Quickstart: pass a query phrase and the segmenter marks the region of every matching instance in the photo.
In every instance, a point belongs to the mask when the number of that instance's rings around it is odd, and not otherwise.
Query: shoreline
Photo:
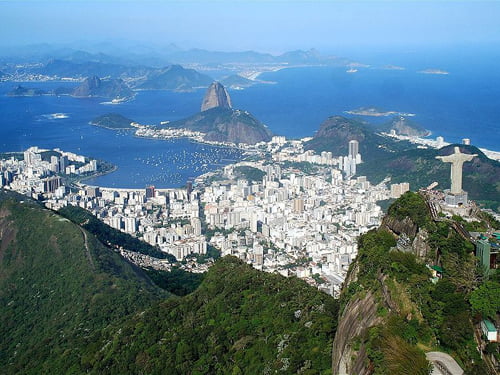
[[[397,135],[392,135],[388,133],[381,133],[388,137],[395,138],[401,140],[409,141],[410,143],[427,146],[432,148],[439,149],[445,146],[451,145],[452,143],[444,141],[440,144],[435,139],[431,139],[422,137],[409,136]],[[496,151],[476,146],[475,146],[489,158],[496,161],[500,161],[500,151]],[[429,135],[433,134],[431,131]]]
[[[117,165],[113,165],[111,169],[107,171],[97,173],[89,176],[85,176],[82,178],[76,179],[74,183],[72,184],[76,185],[80,185],[79,184],[87,186],[91,186],[93,185],[82,184],[82,181],[88,180],[94,178],[100,177],[105,175],[110,174],[114,172],[119,169]]]

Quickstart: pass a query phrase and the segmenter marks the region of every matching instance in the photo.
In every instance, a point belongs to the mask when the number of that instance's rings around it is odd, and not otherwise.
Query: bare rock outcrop
[[[412,248],[415,255],[421,259],[426,259],[427,257],[430,253],[431,249],[428,243],[429,235],[427,231],[427,230],[420,228],[412,243]]]
[[[395,234],[399,236],[400,234],[405,233],[409,238],[413,239],[417,233],[418,227],[408,216],[402,220],[396,218],[391,216],[384,217],[381,227],[389,230]]]
[[[333,345],[332,357],[332,365],[333,373],[337,375],[368,375],[370,372],[366,365],[367,356],[366,347],[362,344],[357,348],[354,347],[354,339],[357,337],[363,337],[369,328],[380,323],[383,319],[377,315],[377,303],[372,293],[368,291],[363,298],[352,299],[346,306],[339,320],[337,331]]]
[[[217,107],[230,109],[232,106],[230,97],[227,91],[223,85],[218,82],[214,82],[209,86],[202,102],[201,109],[202,112]]]

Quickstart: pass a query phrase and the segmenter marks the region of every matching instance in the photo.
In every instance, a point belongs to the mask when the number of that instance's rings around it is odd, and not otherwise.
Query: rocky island
[[[426,74],[443,75],[448,75],[449,73],[449,72],[444,70],[438,69],[426,69],[418,72],[419,73]]]
[[[386,111],[373,107],[362,107],[357,109],[345,111],[346,115],[347,114],[362,116],[382,117],[393,116],[399,116],[412,117],[416,115],[412,113],[406,113],[394,111]]]
[[[45,91],[40,89],[33,88],[29,88],[19,85],[5,95],[15,97],[29,97],[46,95],[49,94]]]

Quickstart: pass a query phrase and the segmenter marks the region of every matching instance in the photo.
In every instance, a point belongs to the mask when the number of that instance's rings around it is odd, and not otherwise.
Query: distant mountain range
[[[226,52],[197,49],[183,50],[175,46],[171,45],[166,48],[149,48],[137,45],[126,48],[121,48],[108,44],[101,44],[96,46],[87,46],[88,50],[46,45],[36,45],[31,47],[13,48],[3,48],[0,52],[0,69],[7,70],[6,74],[14,77],[20,74],[33,74],[62,77],[80,78],[90,76],[132,78],[138,79],[148,75],[157,70],[169,65],[184,64],[207,67],[213,71],[226,71],[226,75],[239,69],[244,70],[253,65],[285,64],[294,65],[346,65],[352,62],[344,58],[321,55],[317,50],[311,49],[306,51],[300,50],[287,52],[280,55],[274,55],[252,51],[234,52]],[[17,64],[27,62],[24,66],[13,68]],[[225,76],[220,74],[219,79]]]
[[[52,59],[80,62],[96,62],[110,64],[130,65],[145,64],[152,66],[163,66],[173,63],[223,64],[232,63],[269,63],[278,62],[299,63],[338,62],[347,60],[333,56],[326,56],[314,49],[289,51],[279,55],[252,51],[238,51],[232,52],[207,50],[198,48],[188,49],[183,49],[173,44],[162,46],[149,46],[142,44],[136,44],[120,45],[116,43],[84,44],[77,48],[67,45],[40,44],[14,47],[3,47],[0,51],[0,59],[7,59],[11,58],[23,61],[31,61],[46,62]]]
[[[115,63],[111,63],[106,61],[82,60],[67,60],[53,59],[41,67],[34,69],[35,72],[41,74],[49,76],[79,78],[91,76],[106,77],[135,77],[142,76],[151,72],[152,68],[143,66],[131,66]]]
[[[136,82],[135,84],[137,89],[157,89],[183,91],[190,91],[196,88],[207,87],[213,80],[212,78],[193,69],[186,69],[179,65],[170,65],[170,66],[157,70],[153,70],[147,73],[143,82]]]

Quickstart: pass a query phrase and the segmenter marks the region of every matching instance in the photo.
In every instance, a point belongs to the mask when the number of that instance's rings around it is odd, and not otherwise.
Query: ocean
[[[438,64],[413,60],[411,56],[386,62],[380,59],[368,67],[357,67],[357,72],[347,73],[345,67],[325,67],[289,68],[260,75],[259,79],[275,83],[254,85],[246,90],[229,90],[234,107],[247,110],[267,125],[276,134],[294,138],[312,136],[326,118],[333,115],[345,115],[345,111],[363,107],[375,107],[381,110],[414,113],[413,120],[432,132],[432,137],[443,136],[447,142],[460,142],[462,138],[470,138],[473,145],[500,152],[500,73],[488,59],[473,65],[466,59],[442,58]],[[103,98],[73,98],[65,96],[9,97],[5,95],[17,83],[5,82],[0,84],[0,152],[21,151],[34,145],[44,148],[59,148],[108,161],[118,166],[116,172],[87,181],[93,184],[112,187],[141,188],[151,184],[161,188],[182,186],[190,179],[241,158],[242,154],[239,150],[205,145],[182,139],[165,141],[136,138],[131,131],[115,131],[89,125],[90,120],[105,113],[116,112],[143,124],[157,124],[161,121],[176,120],[197,113],[205,90],[183,93],[165,91],[139,91],[135,100],[117,105],[106,105]],[[44,82],[26,82],[23,86],[41,88],[47,90],[63,85],[74,85],[74,83]],[[418,72],[427,69],[440,69],[450,74],[426,74]],[[401,66],[401,70],[383,68],[383,63]],[[366,120],[389,121],[387,117],[379,118],[361,117]],[[65,113],[66,118],[53,118],[53,113]]]

